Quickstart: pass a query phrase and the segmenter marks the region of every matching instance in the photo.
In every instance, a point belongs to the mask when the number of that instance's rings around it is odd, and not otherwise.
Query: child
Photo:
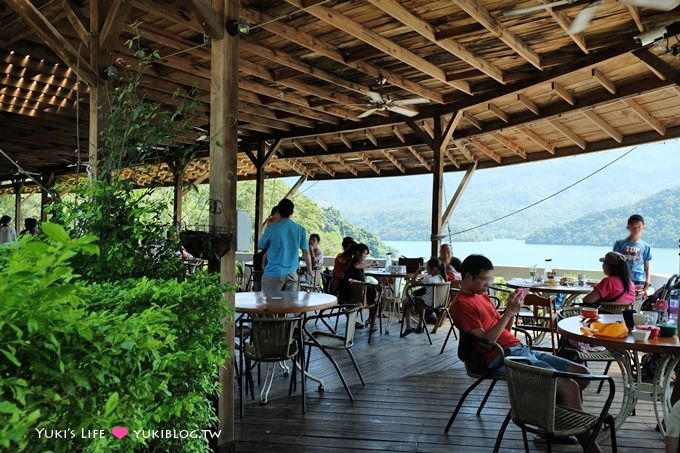
[[[413,292],[415,304],[409,300],[405,301],[404,306],[404,330],[401,336],[406,336],[413,332],[422,334],[424,326],[422,325],[425,310],[433,305],[434,293],[434,288],[430,285]],[[419,282],[424,284],[437,283],[441,283],[445,282],[441,275],[443,267],[442,261],[434,257],[427,262],[427,275]],[[419,320],[416,329],[411,328],[411,313],[417,308],[423,315]],[[410,284],[415,284],[418,277],[423,270],[422,265],[416,272],[410,280]]]
[[[650,284],[651,275],[650,270],[650,262],[652,259],[651,249],[650,245],[643,241],[641,239],[645,224],[642,215],[634,214],[629,217],[627,225],[629,235],[626,239],[616,241],[613,247],[613,251],[618,252],[625,256],[626,262],[629,267],[633,281],[639,291],[645,294]]]

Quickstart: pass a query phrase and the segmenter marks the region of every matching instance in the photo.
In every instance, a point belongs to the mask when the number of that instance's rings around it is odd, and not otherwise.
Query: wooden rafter
[[[396,0],[368,0],[375,6],[410,28],[428,40],[435,44],[469,64],[483,73],[491,77],[499,82],[504,83],[504,74],[497,66],[465,48],[462,44],[453,38],[437,39],[435,27],[414,14],[408,9],[403,6]]]
[[[374,78],[385,78],[392,84],[419,96],[422,96],[439,103],[443,102],[443,96],[439,92],[407,79],[396,73],[362,61],[351,61],[334,46],[317,37],[279,21],[273,21],[271,16],[246,8],[241,8],[241,15],[252,23],[261,24],[263,28],[272,33],[277,34],[299,45],[342,64],[362,72]]]
[[[680,85],[680,75],[679,71],[675,69],[659,57],[646,48],[635,50],[633,53],[637,58],[647,66],[649,70],[653,72],[659,79],[663,80],[667,79],[673,81],[676,85]]]
[[[574,99],[573,94],[557,82],[551,82],[551,90],[553,91],[561,98],[566,102],[573,106],[575,102]]]
[[[592,76],[608,91],[612,94],[616,94],[617,88],[616,86],[603,72],[596,68],[593,68],[591,71]]]
[[[540,115],[540,111],[539,108],[536,103],[531,100],[530,98],[525,95],[521,93],[520,93],[518,94],[517,95],[517,100],[525,107],[536,115]]]
[[[355,176],[358,174],[358,170],[355,167],[348,163],[344,157],[340,155],[336,155],[335,158],[338,163],[348,171]]]
[[[661,135],[663,136],[666,134],[667,128],[665,125],[655,118],[636,101],[633,99],[626,99],[624,102],[633,110],[635,111],[638,116]]]
[[[527,155],[526,151],[519,146],[510,139],[506,137],[499,133],[494,133],[492,136],[495,140],[511,151],[526,160]]]
[[[383,150],[382,153],[393,165],[403,173],[406,173],[406,171],[402,164],[392,155],[390,151],[386,150]]]
[[[221,38],[225,32],[224,25],[218,16],[212,5],[210,0],[189,0],[185,2],[189,9],[194,15],[207,35],[211,37],[217,39]]]
[[[497,163],[500,164],[502,160],[501,156],[492,150],[484,143],[477,139],[471,139],[470,142],[473,145],[482,153],[489,158],[493,160]]]
[[[47,45],[73,70],[78,72],[80,77],[90,86],[94,86],[96,82],[97,77],[95,72],[88,62],[84,61],[80,61],[77,51],[63,36],[54,26],[33,4],[31,0],[6,0],[6,2],[40,38]]]
[[[509,122],[509,118],[508,114],[498,107],[492,103],[488,103],[490,104],[487,104],[487,109],[504,122],[507,123]]]
[[[542,70],[541,60],[540,56],[523,41],[488,12],[481,4],[478,0],[451,0],[478,22],[490,31],[508,46],[525,59],[536,68]]]
[[[571,20],[564,11],[556,11],[552,8],[546,9],[556,22],[580,49],[586,54],[590,53],[589,52],[585,42],[585,38],[583,33],[575,34],[571,32]],[[541,0],[541,2],[545,4],[553,0]]]
[[[364,133],[366,137],[374,146],[378,146],[378,140],[375,136],[371,131],[367,129]]]
[[[61,0],[63,10],[66,18],[71,25],[76,34],[82,43],[89,46],[89,33],[87,27],[84,25],[87,23],[87,19],[78,6],[71,0]]]
[[[448,148],[442,148],[442,152],[445,157],[447,158],[450,163],[456,167],[456,169],[460,169],[460,164],[457,160],[452,154]]]
[[[641,33],[645,33],[646,29],[642,21],[641,15],[640,12],[640,8],[637,7],[632,5],[627,5],[627,8],[636,26]]]
[[[298,141],[294,139],[290,141],[301,153],[305,154],[306,151],[303,145]]]
[[[133,4],[133,0],[117,0],[113,2],[112,1],[110,9],[102,26],[99,38],[99,47],[103,49],[110,49],[118,39],[123,29],[123,25],[128,16]]]
[[[360,152],[359,157],[363,163],[369,167],[376,175],[380,175],[381,171],[380,170],[375,163],[371,161],[369,157],[365,153],[361,153]]]
[[[595,124],[616,141],[616,142],[621,143],[623,139],[622,134],[597,115],[594,111],[590,110],[584,110],[583,114]]]
[[[517,129],[535,143],[550,153],[555,154],[556,147],[527,127],[521,127]]]
[[[479,130],[483,130],[483,128],[482,123],[478,120],[473,115],[466,111],[462,112],[462,117]]]
[[[447,81],[446,74],[441,68],[383,36],[329,7],[320,5],[316,6],[306,7],[305,12],[339,29],[372,46],[433,78],[468,94],[472,94],[469,83],[462,81]],[[285,0],[290,4],[300,9],[305,8],[305,3],[301,0]]]
[[[463,111],[459,111],[452,115],[444,129],[440,146],[444,149],[447,148],[463,116]]]
[[[341,133],[337,135],[339,139],[348,149],[352,149],[352,145],[348,138],[343,134]]]
[[[332,177],[336,176],[335,175],[335,171],[334,171],[325,163],[319,158],[318,157],[314,157],[315,158],[312,158],[313,162],[318,166],[327,174]]]
[[[405,143],[406,140],[403,134],[396,125],[392,127],[393,134],[403,143]]]
[[[546,121],[566,137],[583,150],[585,150],[587,145],[585,140],[579,136],[570,129],[561,123],[557,118],[553,118]]]
[[[412,146],[407,147],[407,148],[412,155],[419,161],[421,165],[427,169],[429,171],[433,170],[432,169],[432,165]]]
[[[327,152],[328,152],[328,146],[324,140],[321,136],[317,136],[315,139],[316,143],[320,146]]]

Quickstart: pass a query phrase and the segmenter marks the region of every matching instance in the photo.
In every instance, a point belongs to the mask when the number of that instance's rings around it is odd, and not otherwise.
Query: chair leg
[[[362,385],[366,385],[366,383],[360,370],[353,354],[351,350],[348,347],[347,351],[358,374],[361,382],[362,382]]]
[[[347,393],[351,401],[354,402],[354,398],[352,393],[349,388],[345,379],[337,363],[327,351],[323,347],[319,346],[319,348],[324,355],[330,360],[336,370]]]
[[[402,315],[401,323],[400,328],[400,337],[403,335],[405,322],[405,309]]]
[[[289,397],[293,396],[292,395],[293,389],[296,379],[297,365],[296,367],[294,363],[293,366],[293,368],[289,385]]]
[[[617,453],[617,446],[616,435],[615,420],[613,416],[609,416],[608,418],[608,422],[610,430],[611,444],[612,453]]]
[[[448,432],[452,425],[465,400],[470,393],[485,379],[483,378],[479,378],[467,389],[461,397],[448,422],[445,429],[445,433],[449,433]]]
[[[420,321],[427,336],[430,345],[432,345],[433,344],[430,336],[429,330],[426,323],[424,315],[425,311],[426,310],[422,310],[420,313]]]
[[[369,325],[369,329],[368,344],[370,344],[371,343],[372,335],[375,323],[375,319],[377,314],[377,306],[376,308],[376,312],[371,316],[369,310],[369,321],[370,321]]]
[[[612,362],[610,360],[607,364],[603,373],[605,375],[607,375],[608,372]],[[603,385],[605,381],[600,381],[599,385],[598,386],[597,392],[599,395],[603,387]]]
[[[546,437],[546,443],[547,453],[552,453],[552,435],[550,434],[549,433]]]
[[[493,453],[497,453],[499,452],[503,437],[511,418],[511,412],[509,411],[502,424],[498,434],[496,442],[494,448]]]
[[[308,348],[307,359],[306,357],[305,366],[305,371],[308,371],[310,362],[312,346],[311,343]]]
[[[493,379],[482,401],[480,406],[477,411],[476,416],[480,416],[481,412],[483,409],[493,389],[496,384],[497,380]]]
[[[529,453],[529,447],[528,442],[526,429],[522,428],[522,431],[523,441],[525,449],[525,453]]]
[[[448,332],[444,342],[440,351],[440,354],[444,354],[443,353],[450,337],[452,331],[454,334],[455,335],[454,327],[452,323]]]

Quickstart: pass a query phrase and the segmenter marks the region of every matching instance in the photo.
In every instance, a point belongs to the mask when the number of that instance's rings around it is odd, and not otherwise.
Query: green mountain
[[[656,247],[675,247],[680,236],[680,186],[659,192],[638,202],[585,215],[573,221],[564,223],[559,226],[540,230],[527,237],[526,243],[540,244],[595,245],[610,246],[616,240],[625,237],[626,233],[625,226],[627,218],[634,213],[642,214],[645,219],[645,227],[644,240]]]

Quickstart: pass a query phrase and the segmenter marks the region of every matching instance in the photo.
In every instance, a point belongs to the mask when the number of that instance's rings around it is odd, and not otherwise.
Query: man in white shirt
[[[404,329],[401,336],[405,336],[411,333],[422,333],[424,327],[422,323],[423,316],[419,318],[418,324],[415,329],[411,328],[411,314],[417,309],[423,312],[429,307],[433,307],[434,297],[434,287],[430,286],[426,286],[414,292],[414,300],[416,301],[417,307],[409,300],[405,301],[404,306]],[[419,283],[424,284],[443,283],[446,281],[442,277],[442,262],[436,258],[432,258],[427,263],[427,275],[420,279]],[[410,283],[415,284],[424,268],[421,266],[411,278]]]
[[[11,220],[10,216],[5,215],[0,218],[0,244],[12,242],[16,241],[16,231],[14,227],[9,224]]]

